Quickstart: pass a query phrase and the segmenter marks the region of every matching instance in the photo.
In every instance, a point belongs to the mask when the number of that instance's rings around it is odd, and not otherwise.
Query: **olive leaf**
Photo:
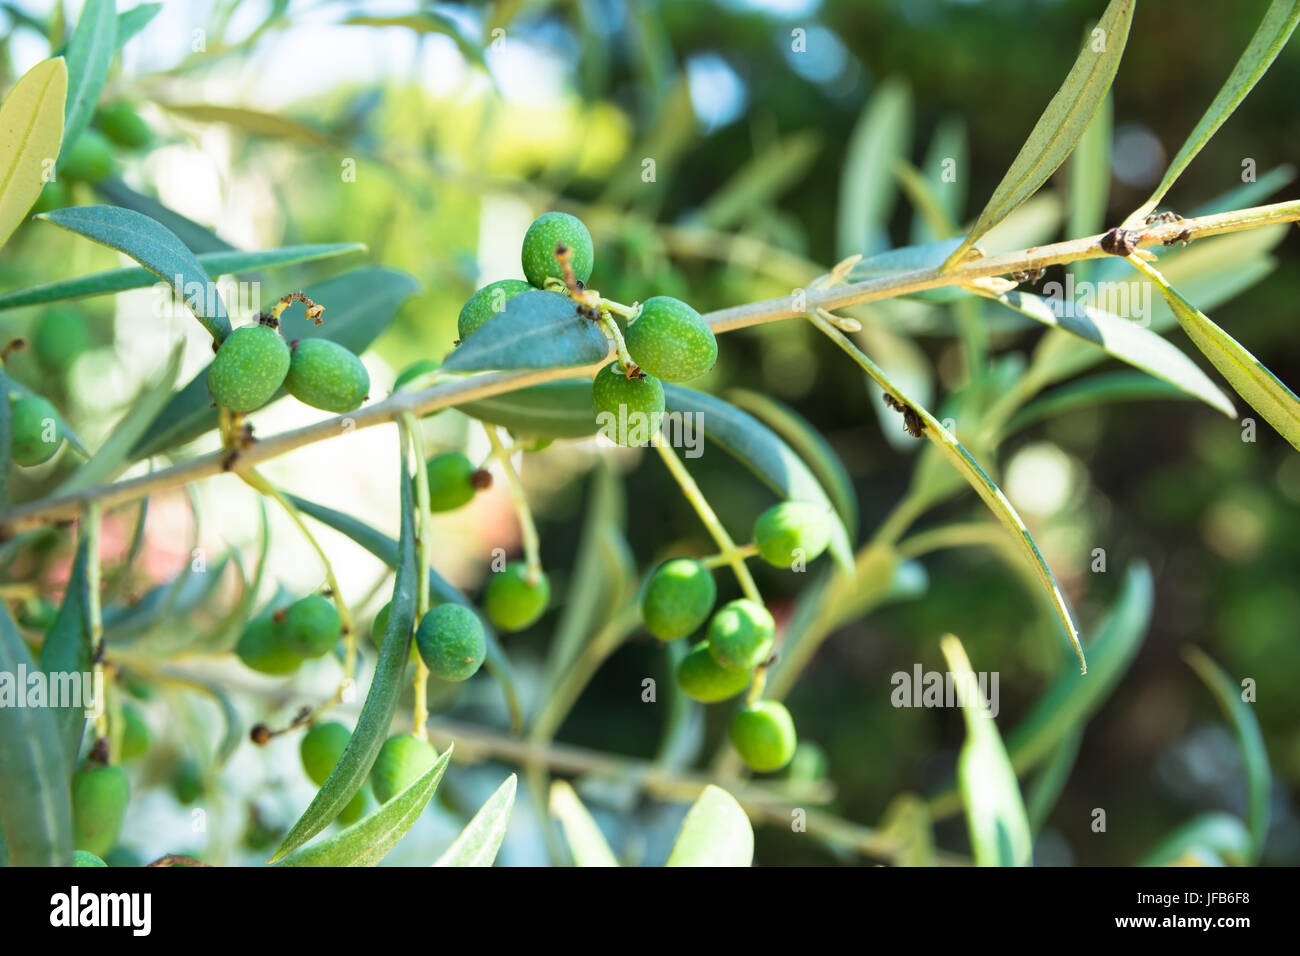
[[[207,228],[174,211],[153,198],[137,192],[116,177],[107,177],[93,183],[94,190],[112,204],[141,213],[158,222],[178,236],[187,248],[195,254],[219,251],[234,251],[234,247]]]
[[[120,50],[128,41],[147,26],[162,9],[163,3],[141,3],[130,9],[118,14],[115,33],[117,46]]]
[[[490,622],[457,588],[430,567],[429,576],[431,594],[441,603],[458,603],[476,612],[483,626],[487,645],[485,666],[502,687],[505,696],[513,730],[517,733],[522,724],[522,712],[513,667]],[[347,514],[292,495],[286,495],[299,511],[344,534],[391,568],[397,567],[400,545],[390,537]]]
[[[954,635],[946,635],[940,642],[962,711],[967,734],[958,758],[958,781],[966,814],[972,850],[976,866],[1029,866],[1032,861],[1032,835],[1025,807],[1014,771],[996,726],[978,689],[977,680],[961,642]]]
[[[941,118],[933,134],[919,172],[930,185],[929,192],[947,223],[962,222],[967,196],[967,177],[960,174],[967,168],[968,145],[966,124],[961,117],[950,115]],[[917,245],[949,237],[950,233],[940,234],[934,221],[917,209],[914,213],[910,236],[912,244]]]
[[[401,528],[395,559],[396,573],[388,623],[367,696],[346,751],[307,809],[284,837],[271,862],[281,861],[329,825],[353,798],[364,783],[390,728],[409,656],[409,642],[402,637],[414,631],[416,610],[417,568],[412,480],[407,465],[407,436],[400,426],[400,468]],[[438,770],[437,779],[428,774],[421,778],[422,785],[433,781],[425,793],[421,784],[413,784],[402,795],[416,794],[421,811],[441,775],[449,751],[434,769]],[[382,838],[402,821],[383,815],[383,832],[374,834],[365,843]],[[383,813],[382,811],[343,832],[360,832],[356,829]]]
[[[1026,405],[1010,420],[1002,431],[1003,435],[1011,435],[1041,421],[1075,411],[1096,408],[1108,403],[1160,400],[1184,400],[1190,397],[1187,392],[1168,383],[1139,372],[1120,371],[1093,375],[1060,387]]]
[[[39,657],[40,668],[48,677],[51,688],[70,681],[66,686],[73,686],[92,670],[94,650],[91,645],[91,630],[89,614],[89,587],[87,573],[90,537],[82,533],[72,565],[62,603],[41,646]],[[71,774],[76,764],[85,730],[88,701],[82,701],[80,706],[62,706],[49,708],[58,738],[67,773]]]
[[[798,455],[770,429],[752,416],[719,398],[677,385],[664,383],[665,403],[667,411],[683,414],[683,422],[698,421],[706,437],[715,442],[745,465],[768,486],[787,499],[808,502],[825,507],[831,526],[830,552],[845,573],[852,573],[853,559],[850,535],[819,482]]]
[[[1111,0],[1098,23],[1084,42],[1083,48],[1062,85],[1045,109],[1019,153],[966,237],[943,264],[948,270],[963,261],[965,254],[978,240],[1039,189],[1064,161],[1082,136],[1109,91],[1123,54],[1137,0]]]
[[[911,128],[913,107],[910,88],[902,79],[890,78],[880,84],[868,100],[848,140],[841,176],[836,224],[836,254],[841,259],[857,254],[867,255],[876,251],[883,243],[887,221],[895,201],[897,186],[892,171],[896,160],[906,156],[910,150]]]
[[[343,21],[344,26],[405,27],[421,34],[439,34],[451,38],[465,59],[481,66],[485,65],[483,55],[483,46],[464,34],[454,19],[433,10],[425,10],[418,13],[392,16],[352,15]]]
[[[309,286],[305,291],[311,299],[326,306],[323,325],[315,326],[295,309],[281,317],[281,330],[286,339],[314,337],[329,338],[359,355],[389,326],[404,303],[419,290],[419,283],[406,273],[382,267],[364,266]],[[175,393],[131,451],[133,461],[159,453],[199,437],[217,426],[219,416],[207,386],[206,366],[189,382]],[[276,402],[287,393],[282,388],[271,401]]]
[[[1191,304],[1151,265],[1135,257],[1130,257],[1129,261],[1155,283],[1187,335],[1228,381],[1237,393],[1254,407],[1287,441],[1300,451],[1300,399],[1252,354],[1226,332]]]
[[[392,850],[413,825],[433,797],[452,756],[453,748],[449,747],[423,775],[366,817],[338,833],[318,842],[301,848],[275,861],[279,866],[302,867],[375,866]],[[396,640],[393,644],[405,656],[405,643]]]
[[[437,867],[489,867],[493,864],[505,836],[516,795],[517,775],[511,774],[475,815],[452,843],[433,865]]]
[[[804,177],[821,149],[821,136],[806,130],[793,134],[768,146],[739,169],[689,220],[689,226],[700,226],[715,230],[726,230],[734,227],[755,209],[769,206],[781,195]]]
[[[1050,327],[1060,329],[1099,347],[1112,356],[1201,400],[1230,418],[1237,414],[1231,400],[1179,349],[1158,335],[1136,323],[1107,311],[1078,303],[1071,303],[1059,312],[1044,297],[1010,290],[1001,294],[987,293],[987,297]]]
[[[1066,194],[1066,231],[1069,236],[1086,236],[1098,234],[1104,230],[1110,189],[1113,122],[1113,95],[1108,93],[1086,128],[1069,160]],[[1077,280],[1087,281],[1097,264],[1094,260],[1081,260],[1071,265],[1071,271]]]
[[[1238,60],[1227,80],[1169,165],[1164,176],[1148,199],[1128,216],[1123,225],[1129,227],[1139,224],[1152,212],[1187,167],[1259,81],[1286,44],[1300,19],[1300,0],[1273,0],[1247,47]]]
[[[753,860],[754,841],[752,827],[742,807],[730,793],[714,785],[707,785],[688,811],[665,865],[671,867],[749,867]]]
[[[308,123],[280,114],[269,113],[247,108],[203,103],[179,103],[159,101],[158,105],[166,111],[200,123],[219,123],[259,136],[289,140],[317,147],[337,146],[328,134]]]
[[[6,242],[36,201],[45,185],[46,164],[58,157],[64,121],[63,106],[68,82],[67,69],[62,58],[39,62],[19,79],[0,105],[0,246]]]
[[[0,294],[0,310],[121,292],[150,286],[158,280],[147,269],[136,267],[124,267]],[[248,252],[236,250],[204,253],[195,256],[203,271],[214,279],[223,275],[235,275],[257,270],[310,262],[367,250],[363,243],[334,243],[326,244],[289,246],[271,250]]]
[[[580,867],[618,867],[619,863],[596,823],[573,788],[566,781],[555,781],[551,787],[549,802],[550,813],[560,821],[573,858],[574,865]]]
[[[62,161],[90,121],[107,77],[110,64],[118,46],[116,40],[117,19],[114,0],[86,0],[68,44],[66,55],[68,75],[68,97],[63,141],[64,153],[59,157]]]
[[[1247,798],[1246,824],[1250,835],[1250,864],[1258,863],[1269,825],[1270,807],[1271,770],[1264,740],[1252,706],[1244,700],[1241,687],[1210,658],[1196,647],[1188,646],[1182,651],[1185,660],[1211,690],[1224,716],[1233,727],[1244,767]]]
[[[37,217],[120,251],[133,258],[159,279],[174,289],[217,343],[221,342],[231,331],[230,322],[219,291],[192,253],[176,235],[158,222],[140,213],[114,206],[79,206],[43,213]]]
[[[16,866],[71,866],[73,861],[73,829],[68,783],[68,768],[53,709],[46,707],[0,705],[0,822],[9,864]],[[20,673],[36,673],[36,666],[5,604],[0,601],[0,674],[10,675],[12,693],[27,693],[27,685],[13,686]]]
[[[592,380],[583,378],[557,380],[499,394],[457,406],[458,410],[480,421],[505,427],[514,435],[523,438],[561,439],[586,438],[596,433],[597,425],[591,399]]]
[[[443,362],[443,369],[450,372],[581,367],[601,361],[609,353],[609,343],[599,324],[579,314],[575,303],[568,297],[554,292],[531,290],[515,295],[500,313],[494,316],[468,336]]]

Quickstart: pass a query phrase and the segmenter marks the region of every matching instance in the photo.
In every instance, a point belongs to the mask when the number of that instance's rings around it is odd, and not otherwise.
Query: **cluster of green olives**
[[[714,611],[717,593],[712,573],[702,562],[689,558],[673,558],[658,566],[649,577],[642,592],[642,618],[648,632],[665,642],[690,636],[708,621],[704,639],[693,645],[677,666],[676,680],[685,694],[707,704],[735,698],[751,686],[755,670],[769,660],[775,643],[775,622],[765,606],[747,598],[733,600]],[[759,516],[754,525],[754,544],[759,556],[774,566],[792,568],[799,560],[812,561],[829,546],[830,525],[821,507],[807,503],[787,500],[768,509]],[[797,740],[791,716],[782,704],[772,701],[757,701],[746,706],[733,717],[729,730],[733,745],[748,765],[757,771],[768,772],[783,768],[793,757]]]
[[[92,125],[83,130],[74,142],[62,152],[58,166],[58,176],[46,184],[34,208],[37,213],[69,206],[72,200],[65,180],[94,183],[116,173],[115,149],[134,151],[145,149],[153,142],[153,133],[131,103],[119,100],[101,106],[93,118]]]
[[[300,598],[286,607],[253,620],[245,627],[236,646],[236,653],[247,666],[264,674],[280,676],[292,673],[307,659],[322,657],[333,650],[341,636],[342,629],[340,616],[333,602],[319,593]]]
[[[389,737],[382,746],[370,771],[367,782],[378,803],[386,803],[429,770],[439,755],[429,743],[409,734],[400,734]],[[300,756],[304,770],[311,781],[319,787],[326,782],[351,741],[351,732],[342,724],[333,721],[315,724],[303,737],[300,744]],[[339,814],[339,821],[345,824],[355,822],[363,815],[367,801],[364,787]]]
[[[209,389],[217,405],[234,412],[251,412],[272,400],[282,387],[301,402],[326,411],[343,413],[357,409],[368,396],[370,384],[368,372],[359,358],[343,345],[325,338],[308,338],[286,343],[280,333],[278,320],[264,315],[256,324],[236,328],[220,344],[208,372]]]

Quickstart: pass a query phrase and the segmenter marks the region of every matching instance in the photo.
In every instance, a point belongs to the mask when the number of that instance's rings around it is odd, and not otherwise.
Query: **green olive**
[[[297,399],[310,406],[335,413],[343,413],[357,409],[368,396],[370,382],[368,373],[363,363],[353,352],[336,342],[321,337],[298,340],[291,348],[291,362],[283,383],[286,390]]]
[[[771,654],[774,641],[775,625],[771,615],[764,606],[754,601],[742,598],[727,603],[715,614],[708,627],[707,639],[712,657],[722,668],[747,672],[765,661]]]
[[[556,257],[557,248],[562,246],[571,251],[570,264],[576,280],[585,284],[589,279],[594,263],[594,246],[589,231],[577,217],[562,212],[548,212],[539,217],[531,224],[524,237],[521,255],[523,271],[530,284],[541,289],[547,278],[563,279],[563,271]]]
[[[458,604],[446,603],[433,608],[423,616],[416,633],[416,644],[422,658],[432,673],[447,681],[463,681],[474,675],[480,668],[485,660],[487,648],[485,631],[478,615],[468,608]]]
[[[426,742],[408,734],[390,736],[382,746],[370,772],[369,778],[375,798],[381,803],[386,803],[421,777],[434,765],[438,756],[433,747]]]
[[[75,844],[75,848],[86,851],[102,858],[115,844],[120,832],[130,792],[126,774],[116,765],[88,766],[74,773],[71,790]]]
[[[458,318],[458,336],[462,341],[491,318],[503,311],[508,303],[518,294],[533,288],[528,281],[514,279],[505,279],[488,284],[474,293],[461,309]]]
[[[761,701],[736,713],[730,725],[730,736],[733,744],[745,763],[756,771],[769,772],[779,770],[790,762],[796,750],[797,738],[792,718],[783,704],[773,701]]]
[[[826,550],[830,540],[831,528],[827,507],[800,501],[785,501],[765,510],[754,523],[754,541],[762,558],[771,565],[788,569],[814,560]]]
[[[680,558],[664,562],[650,577],[643,594],[642,605],[643,620],[648,631],[660,640],[669,641],[690,635],[706,620],[716,601],[716,586],[712,573],[697,560]]]
[[[693,647],[680,662],[677,669],[677,680],[680,687],[689,696],[706,704],[728,699],[741,693],[748,687],[752,674],[745,672],[725,669],[718,664],[710,654],[707,641],[702,641]]]
[[[501,630],[511,632],[524,630],[538,620],[545,611],[549,603],[550,591],[549,581],[544,572],[539,572],[535,580],[531,579],[527,565],[523,562],[511,562],[500,572],[493,574],[485,592],[485,610],[490,620]]]
[[[235,412],[249,412],[261,407],[274,397],[284,382],[291,363],[290,350],[277,329],[261,324],[237,328],[222,342],[209,368],[208,379],[209,390],[218,405]]]
[[[665,296],[655,296],[645,301],[638,316],[628,328],[625,338],[630,357],[642,370],[666,382],[686,382],[709,371],[716,364],[718,354],[716,338],[709,324],[686,302]]]

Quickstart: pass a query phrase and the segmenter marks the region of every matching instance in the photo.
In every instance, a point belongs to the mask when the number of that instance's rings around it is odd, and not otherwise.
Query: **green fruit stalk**
[[[262,324],[237,328],[221,343],[209,369],[208,378],[209,390],[218,405],[235,412],[249,412],[261,407],[273,398],[283,384],[291,363],[290,349],[276,328]]]
[[[426,613],[420,622],[416,635],[417,648],[423,660],[433,674],[447,681],[463,681],[473,676],[482,666],[487,652],[486,635],[480,619],[472,610],[457,604],[442,604]]]
[[[716,338],[708,323],[687,303],[665,296],[654,296],[643,302],[639,316],[630,325],[625,335],[626,346],[632,359],[642,370],[664,381],[677,383],[692,380],[709,371],[716,363],[718,352]]]
[[[368,372],[359,358],[345,347],[328,339],[313,338],[296,341],[291,348],[290,366],[283,383],[286,390],[300,401],[313,407],[337,413],[343,413],[357,409],[368,396],[370,384]]]
[[[716,586],[712,573],[697,560],[681,558],[666,561],[650,576],[642,597],[642,616],[647,630],[661,641],[670,641],[685,637],[696,631],[706,620],[716,601]]]

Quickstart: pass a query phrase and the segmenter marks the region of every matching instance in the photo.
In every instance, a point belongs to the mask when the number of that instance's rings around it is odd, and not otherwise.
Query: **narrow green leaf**
[[[71,688],[92,670],[93,651],[88,610],[89,590],[87,574],[89,540],[83,533],[74,559],[62,603],[40,649],[39,662],[52,687],[61,681]],[[77,762],[87,720],[84,700],[81,706],[49,707],[59,741],[67,772],[71,774]]]
[[[897,187],[892,171],[896,160],[908,155],[911,147],[912,99],[909,86],[901,79],[889,78],[872,93],[847,143],[841,176],[836,228],[836,254],[841,259],[855,254],[870,255],[886,245],[886,225],[895,200]]]
[[[107,77],[110,64],[117,49],[116,35],[117,19],[114,0],[86,0],[67,47],[68,95],[63,143],[66,149],[71,147],[90,121]]]
[[[451,38],[465,59],[480,66],[484,65],[483,46],[463,33],[455,20],[432,10],[425,10],[418,13],[392,16],[352,15],[343,21],[343,25],[380,27],[404,27],[421,34],[439,34]]]
[[[47,707],[17,706],[11,701],[0,707],[0,824],[11,866],[71,866],[73,862],[73,834],[67,767],[53,709]],[[0,601],[0,674],[10,675],[8,694],[26,694],[26,681],[19,683],[18,674],[36,672],[36,666],[6,606]]]
[[[1082,671],[1086,674],[1086,662],[1075,625],[1063,595],[1037,545],[1014,507],[973,456],[930,412],[897,389],[884,373],[841,332],[818,317],[812,316],[814,324],[852,358],[884,389],[914,412],[923,425],[923,433],[977,493],[1012,536],[1048,599],[1078,657]]]
[[[974,859],[977,866],[1029,866],[1032,861],[1032,837],[1026,811],[1015,774],[996,726],[978,689],[977,680],[961,642],[950,634],[940,641],[954,683],[966,726],[966,738],[958,758],[958,779],[966,814]]]
[[[479,371],[491,369],[543,369],[587,366],[598,362],[609,353],[609,342],[598,324],[580,315],[574,302],[563,294],[532,289],[516,295],[500,314],[494,316],[471,334],[444,360],[443,370],[456,372]]]
[[[1295,180],[1297,172],[1296,166],[1289,164],[1281,164],[1256,177],[1253,181],[1240,184],[1226,191],[1213,199],[1192,208],[1189,217],[1205,216],[1262,205],[1272,196]]]
[[[825,507],[832,529],[830,552],[845,573],[852,573],[853,557],[849,534],[822,486],[799,456],[774,432],[751,415],[716,397],[677,385],[664,383],[665,401],[667,411],[698,416],[695,420],[702,426],[706,437],[715,442],[744,464],[769,487],[787,499],[810,502]]]
[[[392,850],[413,825],[433,797],[452,756],[453,748],[449,747],[421,777],[363,819],[330,837],[300,849],[278,860],[279,866],[304,867],[375,866]],[[393,642],[403,645],[399,648],[405,658],[406,650],[404,642]]]
[[[1050,327],[1060,329],[1097,346],[1113,357],[1168,383],[1197,398],[1229,417],[1235,419],[1236,412],[1231,400],[1179,349],[1155,333],[1133,321],[1104,310],[1072,302],[1058,314],[1049,300],[1039,296],[1015,291],[999,294],[989,293],[987,297]]]
[[[858,503],[855,488],[846,468],[821,431],[788,406],[762,393],[743,389],[728,390],[726,397],[735,406],[754,415],[774,430],[810,468],[817,479],[828,494],[845,527],[852,536],[858,525]]]
[[[1083,48],[1062,85],[1042,114],[1016,158],[963,242],[945,262],[945,268],[951,268],[962,261],[966,251],[1013,210],[1036,192],[1065,160],[1084,133],[1110,88],[1122,57],[1137,0],[1111,0],[1097,25],[1085,39]]]
[[[5,243],[30,210],[44,187],[48,164],[57,157],[61,143],[64,119],[63,106],[66,95],[68,77],[64,59],[58,58],[40,62],[20,78],[0,104],[0,246]]]
[[[937,125],[919,171],[929,187],[928,191],[936,200],[946,222],[955,223],[963,221],[967,196],[968,174],[968,149],[966,123],[958,116],[949,115],[942,118]],[[935,224],[918,209],[914,214],[911,232],[911,244],[918,245],[949,237],[950,233],[944,234],[935,228]]]
[[[522,713],[512,665],[491,624],[478,608],[453,585],[430,568],[429,575],[431,593],[439,603],[456,603],[475,611],[483,625],[488,648],[485,665],[502,686],[510,716],[513,730],[517,732],[522,723]],[[349,515],[296,496],[288,495],[289,500],[303,513],[338,531],[351,539],[391,568],[395,568],[398,560],[398,543],[390,537]]]
[[[715,192],[690,220],[690,225],[701,225],[712,230],[726,230],[734,227],[756,209],[771,205],[785,192],[803,179],[820,151],[822,138],[812,131],[803,131],[791,135],[771,145],[740,168],[728,182]]]
[[[550,813],[560,821],[575,865],[579,867],[618,867],[619,863],[596,823],[571,786],[566,781],[554,781],[550,793]]]
[[[1086,128],[1069,160],[1066,194],[1066,231],[1069,236],[1086,236],[1098,234],[1104,230],[1110,190],[1113,122],[1113,97],[1108,93]],[[1086,281],[1096,264],[1090,260],[1083,260],[1072,264],[1070,268],[1076,279]]]
[[[1300,399],[1252,354],[1226,332],[1196,308],[1165,280],[1150,264],[1131,256],[1130,261],[1154,282],[1187,335],[1215,366],[1239,395],[1253,406],[1287,440],[1300,451]]]
[[[304,292],[315,301],[325,305],[324,324],[316,326],[304,318],[303,310],[293,309],[282,316],[282,333],[286,339],[321,337],[337,342],[360,356],[391,323],[401,307],[419,288],[418,281],[405,273],[381,267],[365,266],[310,286]],[[217,426],[219,413],[212,406],[206,367],[175,394],[130,453],[134,459],[157,454],[199,437]],[[286,394],[282,389],[272,401],[277,401]]]
[[[490,867],[495,859],[506,834],[516,794],[517,775],[511,774],[492,796],[479,810],[448,848],[433,865],[439,867]]]
[[[592,384],[590,378],[558,380],[500,394],[458,406],[458,410],[478,420],[506,427],[511,433],[523,438],[566,439],[591,437],[597,429],[591,398]]]
[[[147,270],[137,267],[125,267],[23,289],[0,295],[0,310],[121,292],[153,285],[158,279]],[[205,273],[213,278],[320,260],[366,250],[363,243],[336,243],[329,244],[292,246],[263,251],[247,252],[237,250],[203,253],[195,257]]]
[[[110,176],[95,182],[93,186],[96,192],[112,204],[141,213],[158,222],[177,235],[188,249],[195,254],[222,251],[235,251],[231,244],[217,236],[212,230],[197,223],[163,205],[158,200],[135,191],[118,178]]]
[[[1169,165],[1164,176],[1150,197],[1125,220],[1125,227],[1139,223],[1158,206],[1160,201],[1199,152],[1209,141],[1261,78],[1286,44],[1300,19],[1300,0],[1273,0],[1246,49],[1238,60],[1226,82]]]
[[[293,141],[317,147],[326,147],[335,145],[333,140],[325,132],[306,122],[288,116],[269,113],[245,107],[200,103],[185,103],[159,102],[159,106],[171,113],[201,123],[218,123],[259,136]]]
[[[132,38],[147,26],[162,9],[163,3],[141,3],[131,9],[118,14],[116,26],[116,43],[119,50]]]
[[[1003,430],[1003,434],[1010,435],[1038,422],[1073,412],[1095,408],[1105,403],[1158,400],[1189,399],[1187,392],[1165,382],[1142,373],[1125,371],[1098,374],[1067,384],[1028,404],[1010,420]]]
[[[1178,865],[1191,854],[1194,858],[1201,850],[1207,850],[1232,865],[1248,867],[1255,858],[1255,849],[1251,834],[1239,818],[1224,812],[1210,812],[1198,816],[1180,826],[1161,840],[1137,862],[1139,866],[1163,866]]]
[[[1057,803],[1075,765],[1083,736],[1082,726],[1077,726],[1069,730],[1051,754],[1031,784],[1026,799],[1026,808],[1032,834],[1038,835],[1052,810]]]
[[[688,812],[665,865],[672,867],[746,867],[752,866],[754,845],[752,827],[743,809],[730,793],[714,785],[707,785]]]
[[[78,206],[45,213],[37,217],[120,251],[134,259],[174,290],[183,300],[216,342],[221,342],[231,330],[225,306],[216,287],[190,251],[175,234],[143,214],[113,206]]]
[[[417,573],[412,484],[407,467],[407,435],[399,426],[400,441],[401,531],[395,556],[396,574],[389,619],[369,691],[348,746],[332,773],[303,814],[286,835],[271,862],[280,861],[328,826],[346,806],[364,783],[391,726],[409,657],[409,644],[402,636],[412,633],[415,625]],[[421,810],[432,790],[430,786],[420,805]],[[386,826],[396,823],[385,816]]]
[[[1195,647],[1186,647],[1183,652],[1184,658],[1211,690],[1224,716],[1232,726],[1236,736],[1245,771],[1247,795],[1247,813],[1246,824],[1250,834],[1250,864],[1258,863],[1262,853],[1270,817],[1271,771],[1265,742],[1251,704],[1244,699],[1242,688],[1208,656]]]

